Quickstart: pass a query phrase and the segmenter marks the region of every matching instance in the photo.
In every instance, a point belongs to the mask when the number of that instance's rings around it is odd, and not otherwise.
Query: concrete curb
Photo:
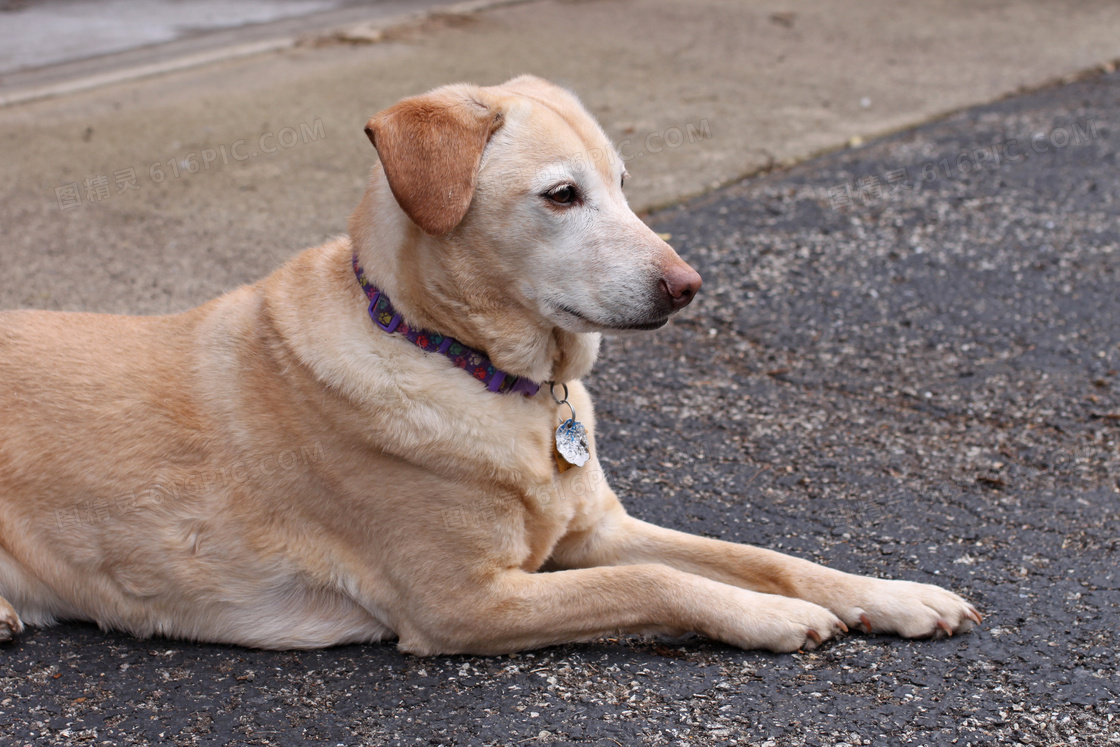
[[[81,74],[76,72],[92,60],[81,60],[8,75],[3,78],[18,81],[7,91],[8,85],[0,84],[0,108],[87,91],[101,87],[274,52],[333,39],[355,43],[376,43],[386,31],[418,25],[434,17],[452,15],[464,16],[499,7],[520,4],[530,0],[471,0],[449,4],[432,0],[432,5],[420,11],[394,12],[368,20],[376,8],[348,8],[312,16],[290,19],[238,29],[221,31],[203,36],[92,58],[94,65],[106,69],[92,74]],[[266,38],[245,42],[230,42],[200,51],[196,48],[216,38],[230,38],[236,35],[259,34],[263,31]],[[21,86],[20,80],[32,81]],[[274,36],[267,32],[276,29]]]
[[[941,121],[984,105],[1008,101],[1021,96],[1043,92],[1051,88],[1068,85],[1098,76],[1111,74],[1120,68],[1120,58],[1114,60],[1097,63],[1073,73],[1052,77],[1030,85],[1025,85],[1001,95],[993,97],[983,104],[966,104],[958,107],[932,113],[898,125],[852,137],[807,153],[772,161],[762,166],[711,183],[703,188],[679,194],[669,199],[642,206],[638,209],[639,215],[646,216],[707,195],[743,181],[763,176],[838,152],[870,145],[896,134]]]

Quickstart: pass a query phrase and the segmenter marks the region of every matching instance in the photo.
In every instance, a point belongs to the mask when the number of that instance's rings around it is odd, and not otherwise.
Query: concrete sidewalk
[[[741,0],[567,2],[538,0],[474,14],[445,14],[384,33],[379,43],[357,44],[326,40],[292,49],[0,110],[0,147],[5,178],[0,188],[0,226],[4,227],[0,305],[148,313],[183,309],[269,271],[288,255],[343,231],[375,156],[361,130],[369,115],[401,98],[450,81],[498,82],[528,71],[565,83],[577,91],[630,158],[628,190],[638,209],[662,205],[777,164],[789,163],[829,149],[1100,66],[1120,56],[1120,6],[1104,1],[1079,3],[1077,14],[1041,0],[981,6],[962,0],[928,2],[775,0],[746,6]],[[249,157],[241,162],[230,152],[239,141]],[[59,270],[80,282],[58,283]]]

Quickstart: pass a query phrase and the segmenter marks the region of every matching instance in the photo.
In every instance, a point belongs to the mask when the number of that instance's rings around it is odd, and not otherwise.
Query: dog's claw
[[[976,622],[978,624],[982,624],[983,619],[980,613],[975,608],[969,607],[968,614],[969,618]]]
[[[946,621],[939,619],[936,624],[938,628],[945,632],[947,636],[953,636],[953,629]]]
[[[848,626],[840,619],[838,622],[839,629],[845,634],[849,632]]]
[[[865,633],[870,634],[872,631],[872,627],[871,622],[869,617],[865,613],[860,615],[860,621],[862,626]]]
[[[815,644],[820,645],[822,641],[820,634],[814,629],[808,629],[807,634],[806,632],[807,637],[814,641]]]

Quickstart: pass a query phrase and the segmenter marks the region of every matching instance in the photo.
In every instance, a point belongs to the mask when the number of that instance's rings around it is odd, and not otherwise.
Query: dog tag
[[[557,429],[555,433],[556,450],[568,464],[578,467],[583,466],[588,460],[590,456],[586,428],[580,423],[573,418],[563,422]]]

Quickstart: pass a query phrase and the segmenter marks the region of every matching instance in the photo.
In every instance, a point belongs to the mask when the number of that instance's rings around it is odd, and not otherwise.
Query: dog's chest
[[[593,462],[584,467],[572,467],[556,474],[550,484],[528,491],[523,499],[526,506],[524,529],[524,538],[528,551],[528,556],[521,565],[524,570],[536,571],[544,564],[557,544],[568,533],[579,529],[587,519],[596,513],[598,489],[603,485],[602,473]]]

